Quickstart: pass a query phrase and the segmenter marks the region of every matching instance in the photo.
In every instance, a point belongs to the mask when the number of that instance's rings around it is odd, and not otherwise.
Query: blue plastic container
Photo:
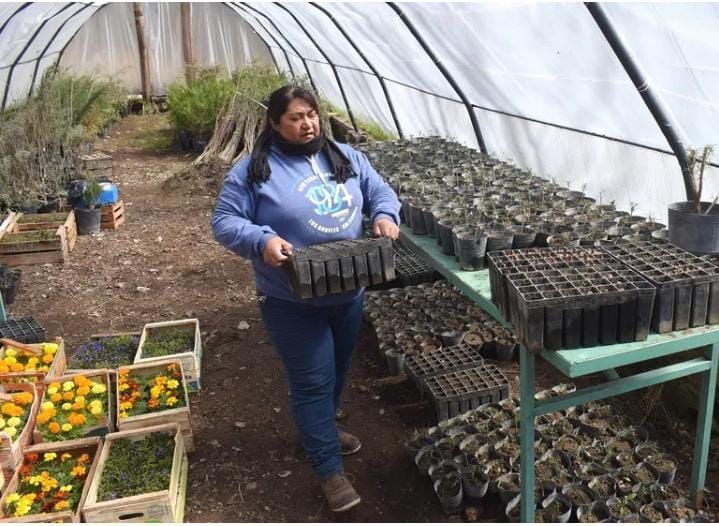
[[[98,206],[102,206],[116,203],[119,198],[119,193],[116,183],[100,183],[102,190],[98,199],[97,204]]]

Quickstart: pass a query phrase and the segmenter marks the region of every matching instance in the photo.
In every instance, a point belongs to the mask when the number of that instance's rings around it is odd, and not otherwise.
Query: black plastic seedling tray
[[[46,330],[32,317],[24,317],[26,318],[10,319],[0,322],[0,338],[8,338],[21,343],[43,343],[46,339]]]
[[[432,400],[438,421],[456,416],[486,403],[496,403],[509,397],[510,386],[509,382],[502,372],[495,366],[490,364],[486,364],[461,370],[423,377],[422,382],[423,386],[421,390],[427,393]]]
[[[663,240],[641,241],[618,240],[613,244],[605,244],[602,248],[608,253],[641,275],[656,287],[656,295],[651,323],[652,329],[660,333],[719,323],[719,267],[710,260],[696,256]]]
[[[410,249],[407,248],[396,242],[394,243],[395,261],[395,270],[400,286],[415,286],[424,283],[428,283],[436,281],[440,278],[439,274],[418,255]]]
[[[405,369],[408,376],[415,381],[420,389],[422,388],[421,379],[429,375],[449,372],[478,366],[484,364],[484,359],[480,353],[480,350],[462,343],[458,345],[445,348],[434,351],[407,356],[405,359]]]
[[[289,261],[284,267],[288,274],[291,288],[294,294],[303,300],[351,290],[372,285],[378,285],[395,279],[395,266],[391,240],[387,238],[373,238],[371,239],[346,240],[294,249]]]
[[[639,274],[599,249],[575,247],[558,247],[554,248],[538,248],[496,252],[489,254],[490,280],[493,301],[505,318],[513,324],[518,340],[531,352],[565,349],[646,340],[648,333],[655,291],[654,286]]]

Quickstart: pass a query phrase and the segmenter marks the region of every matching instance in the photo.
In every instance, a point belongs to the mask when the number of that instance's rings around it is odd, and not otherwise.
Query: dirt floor
[[[70,350],[94,333],[141,329],[146,322],[192,317],[199,317],[205,347],[201,394],[190,397],[197,451],[191,455],[185,520],[196,522],[336,522],[442,522],[463,520],[444,515],[427,479],[420,476],[403,449],[402,442],[416,428],[432,425],[431,416],[409,381],[395,383],[378,357],[376,337],[368,326],[364,327],[343,403],[347,415],[342,423],[364,441],[361,453],[346,460],[345,468],[353,477],[363,504],[341,517],[327,511],[318,482],[303,457],[289,409],[288,390],[281,364],[269,341],[258,312],[250,265],[214,242],[209,223],[216,196],[202,184],[168,191],[162,182],[192,161],[192,155],[156,152],[171,132],[163,115],[128,117],[111,130],[109,139],[98,141],[96,149],[113,154],[115,177],[126,205],[127,222],[118,230],[80,238],[67,264],[26,267],[13,315],[34,315],[51,335],[63,335]],[[693,419],[673,415],[660,402],[645,423],[652,435],[682,460],[678,479],[685,480],[690,468]],[[646,415],[638,395],[629,395],[615,401],[639,420]],[[563,381],[560,375],[538,361],[538,389]],[[502,520],[499,508],[481,509],[480,521]],[[501,364],[517,391],[518,364]],[[710,488],[716,488],[716,458],[710,463]]]

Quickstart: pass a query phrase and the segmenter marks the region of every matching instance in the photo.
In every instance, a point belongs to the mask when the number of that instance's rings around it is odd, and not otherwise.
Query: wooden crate
[[[135,364],[145,363],[150,364],[170,360],[179,360],[182,364],[185,379],[188,392],[196,392],[200,390],[201,386],[201,368],[202,350],[201,333],[199,325],[199,320],[195,318],[188,319],[149,323],[144,326],[136,355],[134,361]],[[195,335],[194,348],[192,352],[188,352],[169,355],[158,357],[145,358],[142,356],[143,346],[147,338],[148,333],[154,329],[170,327],[183,327],[185,326],[194,326]]]
[[[3,385],[3,392],[9,393],[22,391],[31,393],[34,398],[29,410],[28,418],[23,429],[16,435],[14,440],[9,437],[4,431],[0,431],[0,467],[6,480],[10,480],[14,472],[21,462],[23,449],[31,444],[32,434],[35,424],[35,418],[39,409],[41,397],[38,395],[34,385],[30,383],[7,383]]]
[[[28,382],[30,378],[34,378],[34,384],[37,390],[38,396],[42,398],[45,388],[45,380],[64,375],[65,374],[66,362],[66,358],[64,340],[60,337],[55,337],[54,342],[58,344],[58,349],[51,364],[47,373],[34,371],[9,372],[0,374],[0,383],[24,383]],[[28,346],[36,349],[42,351],[42,343],[37,344],[27,344]],[[0,346],[0,359],[5,358],[5,346]]]
[[[69,248],[65,226],[61,226],[55,229],[52,240],[23,240],[18,238],[27,234],[27,232],[17,233],[5,233],[0,240],[0,262],[12,266],[29,265],[51,263],[63,263],[68,256]]]
[[[78,158],[81,171],[86,172],[87,178],[94,179],[98,179],[102,177],[112,178],[113,172],[113,160],[111,156],[102,152],[92,152],[94,153],[79,155]]]
[[[58,512],[36,514],[15,518],[6,516],[5,499],[19,488],[20,481],[20,474],[18,469],[13,475],[4,491],[0,505],[0,522],[21,523],[79,522],[81,517],[81,511],[86,499],[89,488],[95,474],[100,455],[101,438],[97,437],[86,438],[66,441],[45,443],[29,447],[24,450],[22,454],[35,453],[42,455],[49,452],[63,453],[70,452],[76,455],[87,453],[92,459],[76,511],[69,510]]]
[[[105,415],[102,416],[94,426],[86,428],[83,437],[91,437],[96,436],[101,437],[115,431],[115,410],[110,377],[109,370],[95,370],[83,375],[90,379],[103,383],[106,387],[105,397],[105,402],[107,410]],[[33,443],[37,444],[46,442],[36,422],[33,431]],[[66,381],[73,380],[76,374],[67,374],[62,376],[54,378],[50,380],[46,379],[46,384],[53,382],[58,382],[62,384]],[[49,397],[45,396],[43,402]],[[47,395],[47,387],[45,392]]]
[[[101,207],[101,229],[106,230],[113,230],[119,228],[125,221],[125,214],[124,203],[122,199],[113,204],[107,205]]]
[[[168,424],[130,431],[122,431],[107,435],[98,466],[82,510],[82,516],[85,522],[91,523],[146,522],[179,523],[183,522],[188,470],[188,461],[184,445],[182,433],[177,424]],[[168,490],[149,493],[102,502],[97,501],[98,493],[102,479],[103,470],[109,456],[114,441],[125,438],[135,442],[151,434],[160,432],[172,432],[176,441]]]
[[[117,413],[117,429],[120,431],[141,429],[150,426],[172,423],[177,423],[182,431],[186,452],[190,453],[194,451],[194,441],[191,424],[190,408],[185,381],[181,382],[185,406],[171,409],[133,416],[124,419],[120,419],[120,410],[119,391],[117,384],[115,390]],[[178,364],[184,379],[184,373],[181,362],[176,360],[166,360],[161,362],[154,362],[150,364],[138,364],[122,368],[131,370],[131,374],[146,375],[152,375],[164,372],[169,364],[174,363]]]
[[[11,232],[17,233],[40,230],[56,229],[61,226],[65,227],[68,251],[72,251],[76,245],[77,235],[76,218],[73,210],[63,212],[59,212],[47,214],[17,214],[17,219]],[[65,219],[61,221],[53,220],[53,216],[57,216],[59,214],[66,214]],[[31,222],[25,222],[31,219]]]

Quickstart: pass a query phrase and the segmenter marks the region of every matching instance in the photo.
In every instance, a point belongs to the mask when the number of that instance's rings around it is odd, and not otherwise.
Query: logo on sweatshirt
[[[327,173],[323,182],[319,176],[313,174],[299,184],[297,189],[313,207],[314,217],[309,218],[308,224],[317,230],[324,233],[337,233],[350,227],[359,214],[359,208],[356,197],[348,190],[345,184],[338,184],[330,180],[331,175]]]

